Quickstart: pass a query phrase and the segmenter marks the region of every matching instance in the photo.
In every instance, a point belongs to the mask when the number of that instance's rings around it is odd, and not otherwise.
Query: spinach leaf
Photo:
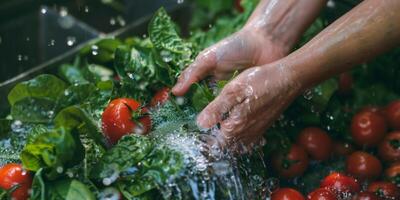
[[[78,83],[79,84],[88,82],[84,76],[79,66],[75,65],[67,64],[63,64],[60,68],[60,73],[61,77],[68,81],[70,84],[74,84]]]
[[[81,56],[86,57],[95,62],[101,64],[105,63],[110,62],[114,59],[114,52],[117,47],[122,44],[120,40],[112,38],[105,38],[94,42],[82,48],[80,51]]]
[[[54,122],[56,127],[64,128],[71,131],[76,129],[79,134],[86,135],[90,138],[94,140],[99,144],[106,146],[106,142],[98,127],[97,126],[95,121],[91,118],[87,112],[78,106],[70,106],[60,111],[55,118]]]
[[[52,75],[44,74],[38,76],[35,78],[28,81],[25,81],[18,84],[11,90],[8,96],[8,100],[10,105],[14,105],[18,101],[28,97],[35,98],[44,98],[49,100],[56,101],[58,96],[66,89],[66,85],[63,81]]]
[[[160,8],[155,14],[150,23],[148,32],[151,40],[164,62],[169,63],[170,61],[173,65],[171,66],[177,71],[182,69],[192,62],[192,49],[192,44],[187,42],[180,38],[174,24],[171,19],[168,15],[164,8]]]
[[[194,87],[194,92],[191,99],[193,107],[195,108],[195,110],[199,112],[209,104],[215,97],[212,92],[211,89],[204,84],[196,84],[192,87]]]
[[[54,111],[56,106],[56,102],[52,100],[46,99],[48,98],[27,97],[16,102],[14,104],[11,108],[11,115],[15,120],[19,120],[22,122],[45,123],[47,123],[51,121],[54,116]]]
[[[52,199],[75,200],[95,200],[95,196],[93,194],[88,188],[86,185],[79,181],[74,179],[66,179],[64,180],[60,180],[55,182],[50,185],[49,192],[49,198]]]
[[[118,143],[115,146],[105,153],[92,172],[91,176],[96,179],[99,180],[110,177],[115,171],[120,172],[128,171],[131,167],[136,167],[139,162],[144,159],[147,154],[149,154],[152,149],[154,144],[152,142],[149,138],[132,134],[131,135],[127,135],[120,139]]]
[[[63,167],[70,165],[76,164],[77,161],[82,160],[82,152],[79,151],[83,149],[82,148],[80,142],[67,130],[63,128],[59,128],[55,129],[52,129],[47,132],[42,134],[35,138],[33,142],[29,144],[27,144],[20,154],[20,158],[25,169],[32,171],[37,171],[42,168],[44,168],[48,171],[47,175],[49,179],[55,179],[63,171]]]

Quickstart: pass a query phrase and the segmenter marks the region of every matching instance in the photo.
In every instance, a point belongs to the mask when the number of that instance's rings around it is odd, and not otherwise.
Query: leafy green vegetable
[[[172,66],[176,71],[181,70],[185,67],[192,62],[191,55],[192,57],[192,47],[191,43],[186,42],[180,38],[174,24],[171,19],[168,15],[164,8],[160,8],[155,14],[149,25],[149,33],[150,39],[154,45],[163,61],[167,63],[171,62],[173,64]]]
[[[70,166],[79,161],[83,159],[81,149],[83,147],[79,148],[80,142],[76,140],[71,133],[63,128],[48,130],[48,132],[43,133],[37,137],[30,143],[25,146],[21,153],[20,157],[23,165],[25,169],[32,171],[37,171],[42,168],[44,168],[49,171],[47,175],[49,179],[54,179],[60,175],[63,171],[63,166]]]
[[[111,38],[105,38],[94,42],[86,46],[80,50],[81,55],[87,57],[95,62],[99,64],[110,62],[114,59],[114,52],[117,47],[122,44],[120,40]]]
[[[67,85],[63,81],[52,75],[45,74],[37,76],[36,78],[26,81],[17,84],[10,92],[8,98],[10,105],[14,105],[16,102],[28,97],[35,98],[45,98],[49,100],[56,101],[58,97],[65,89]]]
[[[77,200],[95,200],[93,193],[89,190],[87,186],[79,181],[74,179],[65,179],[67,180],[62,180],[54,182],[50,187],[49,196],[50,199]]]

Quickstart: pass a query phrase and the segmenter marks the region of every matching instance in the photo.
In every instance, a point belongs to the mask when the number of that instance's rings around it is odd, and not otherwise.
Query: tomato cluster
[[[289,150],[276,153],[271,158],[272,166],[281,178],[286,179],[290,179],[301,176],[307,169],[310,162],[320,162],[327,161],[334,156],[341,156],[345,157],[345,166],[343,172],[334,172],[325,177],[321,182],[320,187],[311,192],[305,197],[298,191],[292,188],[282,188],[271,194],[271,200],[298,200],[303,199],[314,200],[349,199],[355,200],[394,199],[400,199],[400,100],[396,100],[388,104],[386,107],[382,108],[375,106],[367,106],[361,109],[353,116],[350,126],[350,137],[352,142],[345,142],[335,141],[328,132],[318,127],[307,127],[300,131],[298,135],[295,143],[291,144]],[[340,92],[345,95],[351,89],[344,84]],[[351,82],[347,77],[343,75],[342,82],[346,83]]]

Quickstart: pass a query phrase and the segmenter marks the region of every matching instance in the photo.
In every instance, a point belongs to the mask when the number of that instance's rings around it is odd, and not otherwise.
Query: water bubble
[[[327,3],[327,7],[330,8],[334,8],[336,4],[335,3],[333,0],[329,0]]]
[[[56,169],[57,173],[61,174],[64,170],[65,169],[61,166],[58,166]]]
[[[160,52],[160,56],[162,57],[163,61],[167,63],[172,61],[172,57],[170,52],[168,51],[163,50],[163,51]]]
[[[125,26],[126,24],[126,23],[125,19],[121,16],[117,16],[117,18],[116,19],[120,26]]]
[[[65,7],[60,7],[60,11],[59,12],[60,16],[64,17],[68,15],[68,9]]]
[[[43,14],[46,14],[47,13],[47,9],[45,8],[41,8],[41,11],[39,11]]]
[[[91,46],[92,54],[93,55],[95,56],[98,55],[98,49],[99,49],[97,45],[93,45]]]
[[[108,187],[106,188],[102,191],[99,193],[98,198],[98,199],[103,200],[117,200],[122,199],[120,193],[116,188],[112,187]]]
[[[177,97],[176,98],[176,103],[179,105],[183,105],[185,102],[185,98],[181,96]]]
[[[68,36],[67,39],[67,45],[69,46],[73,46],[76,42],[76,38],[72,36]]]
[[[116,23],[116,20],[113,16],[112,18],[111,16],[109,24],[110,23],[113,27]]]
[[[55,40],[53,39],[51,39],[48,44],[48,46],[54,46],[55,44]]]
[[[307,100],[311,100],[313,97],[312,91],[311,90],[307,90],[303,93],[303,97]]]

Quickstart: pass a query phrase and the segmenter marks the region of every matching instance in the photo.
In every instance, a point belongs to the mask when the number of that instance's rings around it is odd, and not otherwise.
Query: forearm
[[[312,23],[326,3],[326,0],[261,0],[259,4],[249,19],[244,28],[259,32],[267,37],[274,42],[282,44],[288,51],[291,49],[311,23]]]
[[[345,71],[356,65],[376,56],[381,53],[400,44],[400,0],[366,0],[342,17],[328,27],[303,47],[290,55],[282,61],[283,65],[291,68],[297,76],[296,80],[300,81],[305,87],[309,87],[322,81],[334,75]]]

